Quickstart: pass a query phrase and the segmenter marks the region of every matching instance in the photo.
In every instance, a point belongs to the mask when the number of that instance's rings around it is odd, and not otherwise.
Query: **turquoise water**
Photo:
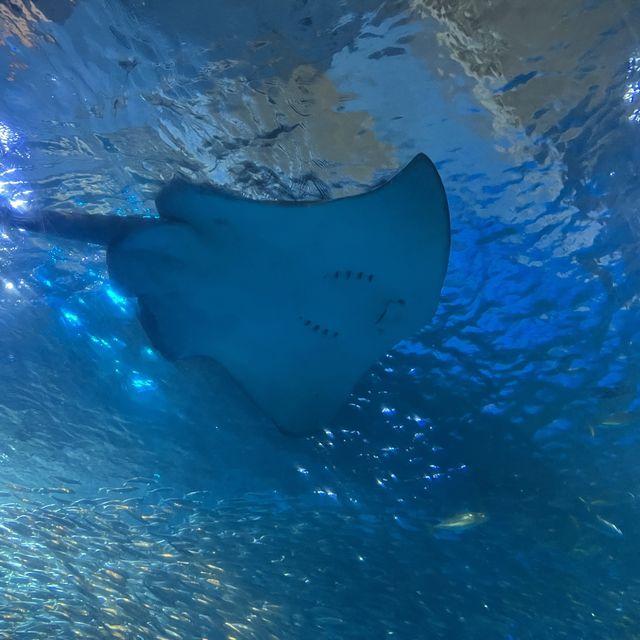
[[[101,250],[6,228],[0,237],[0,576],[0,638],[503,638],[633,638],[637,634],[640,588],[636,540],[640,532],[637,464],[640,427],[638,205],[640,148],[640,14],[632,2],[507,3],[363,2],[191,3],[120,1],[36,2],[0,1],[0,184],[2,195],[25,212],[71,206],[112,216],[152,213],[154,194],[173,175],[227,187],[241,195],[269,199],[312,199],[360,193],[390,176],[417,152],[424,151],[437,163],[449,196],[453,234],[451,259],[439,309],[430,326],[398,346],[362,381],[332,429],[312,440],[284,438],[206,369],[179,370],[152,351],[135,317],[135,305],[110,287]]]

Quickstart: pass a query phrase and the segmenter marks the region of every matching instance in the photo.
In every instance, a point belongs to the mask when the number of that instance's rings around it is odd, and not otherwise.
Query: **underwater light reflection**
[[[113,305],[115,305],[119,311],[126,314],[131,311],[131,301],[127,298],[119,293],[108,284],[105,288],[105,292],[107,297]]]
[[[640,67],[640,54],[632,56],[629,60],[627,77],[629,82],[628,83],[623,97],[626,103],[632,104],[636,102],[640,95]],[[636,107],[628,117],[630,121],[640,122],[640,107]]]
[[[157,390],[158,386],[154,380],[149,378],[145,378],[141,376],[136,372],[134,372],[130,380],[130,385],[132,389],[138,392],[144,392],[153,391]]]
[[[20,210],[21,209],[23,210],[29,206],[29,201],[20,196],[32,193],[29,191],[27,192],[23,192],[22,194],[14,196],[9,199],[9,203],[12,208]]]
[[[4,153],[8,153],[12,148],[17,141],[17,136],[4,122],[0,121],[0,148]]]
[[[73,327],[80,327],[82,324],[82,322],[77,314],[69,310],[62,310],[62,316],[63,320],[69,325]]]
[[[3,157],[0,161],[0,198],[12,207],[22,213],[29,205],[29,200],[28,196],[32,194],[32,190],[28,186],[26,182],[20,178],[15,167],[6,164],[5,157],[12,153],[19,156],[24,155],[20,153],[19,147],[20,137],[6,123],[0,120],[0,152]]]

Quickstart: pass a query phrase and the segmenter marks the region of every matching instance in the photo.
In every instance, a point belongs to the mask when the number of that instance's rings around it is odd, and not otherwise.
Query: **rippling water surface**
[[[319,199],[360,193],[390,176],[420,150],[436,161],[449,194],[453,228],[452,256],[440,307],[431,325],[389,354],[359,386],[333,431],[301,442],[280,436],[202,367],[176,368],[155,355],[137,323],[133,304],[109,287],[101,250],[4,228],[0,237],[0,638],[65,638],[503,638],[634,638],[640,621],[640,474],[638,470],[640,415],[640,227],[640,12],[633,0],[542,2],[408,0],[319,2],[301,0],[173,3],[157,0],[0,0],[0,195],[28,215],[39,207],[82,208],[97,215],[150,215],[157,188],[176,175],[265,199]]]

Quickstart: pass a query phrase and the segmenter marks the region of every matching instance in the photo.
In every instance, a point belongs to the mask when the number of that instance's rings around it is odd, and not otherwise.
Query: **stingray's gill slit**
[[[106,246],[109,275],[121,292],[138,300],[141,323],[152,345],[169,360],[208,356],[222,366],[284,433],[306,436],[330,425],[360,378],[399,341],[416,333],[433,317],[448,263],[450,239],[449,215],[445,192],[435,166],[421,153],[387,183],[365,194],[326,202],[263,202],[237,198],[213,187],[174,181],[162,189],[155,200],[159,218],[124,217],[43,211],[25,221],[18,212],[5,206],[3,216],[14,226]]]
[[[353,277],[354,281],[356,280],[371,283],[376,275],[369,273],[365,273],[364,271],[344,270],[337,270],[330,273],[326,273],[323,277],[327,279],[330,278],[336,280],[349,280]]]
[[[304,326],[315,332],[319,332],[322,336],[329,337],[338,337],[339,333],[338,331],[332,330],[315,323],[311,320],[298,315],[298,319],[302,322]]]

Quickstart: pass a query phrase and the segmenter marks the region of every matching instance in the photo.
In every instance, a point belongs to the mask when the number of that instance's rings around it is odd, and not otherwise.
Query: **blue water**
[[[640,196],[640,14],[634,2],[456,2],[299,2],[177,3],[114,0],[38,2],[0,1],[0,194],[28,215],[39,207],[74,207],[109,215],[148,215],[158,188],[176,174],[261,199],[335,197],[367,191],[423,150],[437,163],[447,189],[452,217],[452,255],[438,313],[428,328],[397,346],[359,385],[332,430],[310,440],[285,439],[205,370],[179,370],[155,354],[136,321],[134,304],[110,287],[101,250],[6,228],[0,239],[0,638],[385,638],[618,639],[635,637],[639,623],[640,433],[640,271],[637,203]],[[475,527],[441,525],[465,513],[484,514]]]

